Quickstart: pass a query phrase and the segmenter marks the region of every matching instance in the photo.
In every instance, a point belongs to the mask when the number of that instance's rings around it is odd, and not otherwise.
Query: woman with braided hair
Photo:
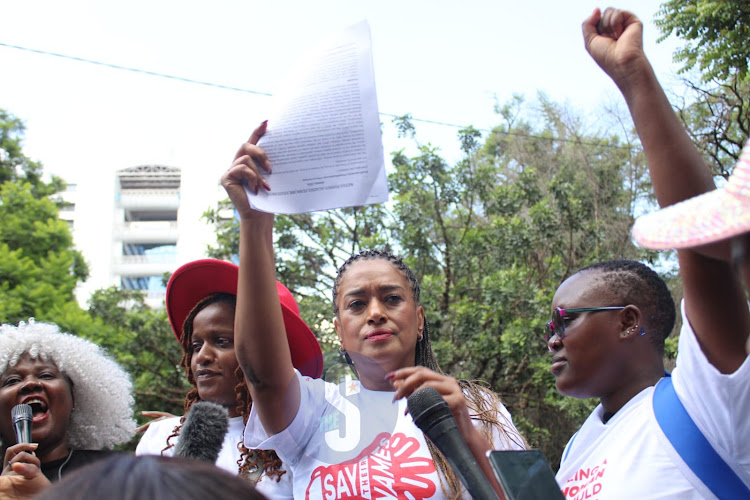
[[[524,448],[524,442],[513,425],[510,417],[496,394],[485,387],[473,381],[459,379],[455,380],[445,376],[438,363],[431,345],[427,319],[422,317],[422,328],[417,328],[418,334],[413,356],[413,366],[388,374],[393,380],[393,385],[397,390],[394,399],[407,396],[417,388],[432,385],[424,380],[433,380],[437,384],[446,384],[451,385],[454,381],[458,383],[472,419],[480,424],[479,431],[494,445],[503,448]],[[339,302],[340,288],[347,271],[358,262],[376,261],[364,265],[380,267],[380,261],[394,268],[402,274],[411,290],[414,303],[420,304],[420,285],[412,271],[401,258],[385,251],[367,250],[352,256],[339,268],[332,292],[333,312],[338,321],[342,317]],[[461,484],[442,455],[430,440],[426,442],[441,480],[445,479],[446,495],[450,498],[459,496]],[[367,367],[369,358],[360,351],[353,350],[351,354],[343,347],[351,342],[342,336],[343,329],[338,328],[339,337],[344,355],[354,371],[358,373],[364,368],[358,368],[358,363]],[[343,304],[350,309],[356,309],[361,306],[355,303]],[[465,436],[472,431],[464,431]],[[380,375],[376,369],[375,377]],[[409,379],[412,374],[418,375]],[[455,394],[450,395],[457,398]]]
[[[505,408],[491,391],[469,382],[457,380],[441,372],[432,352],[418,281],[401,259],[385,252],[368,251],[351,257],[340,269],[333,290],[334,326],[348,362],[352,365],[359,379],[338,384],[309,379],[294,370],[283,329],[283,318],[273,286],[275,279],[273,240],[274,215],[251,209],[245,190],[270,189],[259,170],[271,171],[266,153],[255,144],[267,128],[265,121],[241,148],[222,181],[240,216],[240,271],[235,322],[237,356],[246,378],[254,403],[244,440],[248,447],[273,448],[293,473],[295,498],[371,498],[379,495],[394,498],[439,499],[467,497],[453,471],[408,415],[405,398],[421,387],[434,387],[447,402],[467,443],[488,477],[494,479],[484,455],[489,440],[499,450],[525,447]]]
[[[181,364],[193,389],[186,395],[184,416],[152,422],[136,449],[136,455],[172,455],[187,414],[194,403],[201,401],[210,401],[226,407],[230,418],[229,429],[216,462],[217,466],[255,482],[258,490],[270,498],[292,498],[290,475],[275,452],[271,450],[251,450],[243,445],[243,432],[253,404],[234,351],[234,319],[236,304],[237,266],[220,260],[205,259],[188,263],[177,270],[171,277],[167,287],[166,306],[172,328],[183,349]],[[292,295],[282,284],[277,282],[277,291],[286,313],[285,325],[295,365],[302,372],[313,377],[319,377],[322,371],[322,358],[319,344],[308,327],[299,317],[298,307]]]

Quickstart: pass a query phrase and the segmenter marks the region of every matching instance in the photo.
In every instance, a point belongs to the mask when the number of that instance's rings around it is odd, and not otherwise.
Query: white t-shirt
[[[405,415],[406,403],[404,399],[392,403],[393,392],[367,390],[357,381],[347,381],[338,385],[298,375],[301,392],[300,408],[292,423],[283,431],[270,437],[265,432],[253,407],[245,434],[245,446],[264,449],[270,446],[293,471],[294,495],[295,499],[390,498],[424,500],[445,499],[437,472],[422,432],[412,421],[411,415]],[[517,443],[523,443],[506,409],[500,404],[500,419],[515,436]],[[493,441],[497,449],[522,449],[522,445],[514,443],[494,432]]]
[[[137,455],[152,455],[173,456],[174,450],[173,446],[162,452],[167,443],[167,439],[173,432],[174,428],[180,424],[180,417],[175,417],[153,422],[146,430],[138,444],[135,453]],[[239,467],[240,451],[237,446],[243,439],[244,425],[241,417],[229,418],[229,426],[219,455],[215,463],[219,467],[233,474],[238,474]],[[292,490],[291,471],[287,470],[278,483],[274,480],[262,475],[255,487],[270,499],[293,499]],[[179,436],[171,439],[172,444],[177,445]]]
[[[602,405],[596,408],[566,446],[556,478],[566,498],[579,500],[610,499],[640,499],[677,498],[681,500],[714,498],[709,492],[696,490],[675,464],[669,454],[671,447],[661,431],[654,415],[652,399],[654,387],[648,387],[635,396],[606,423],[602,422]],[[719,372],[706,358],[685,315],[683,302],[682,307],[683,326],[680,334],[678,356],[672,378],[675,391],[693,420],[717,452],[739,464],[746,483],[750,483],[750,361],[746,360],[735,373],[726,375]]]

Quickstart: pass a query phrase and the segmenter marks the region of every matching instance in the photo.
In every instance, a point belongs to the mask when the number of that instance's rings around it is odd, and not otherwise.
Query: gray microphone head
[[[12,418],[14,422],[21,420],[32,420],[32,410],[30,405],[26,404],[20,404],[15,406],[11,410]]]
[[[16,437],[17,443],[30,443],[32,439],[31,436],[31,431],[33,414],[31,406],[27,404],[20,404],[15,406],[11,409],[12,421]]]
[[[174,456],[195,459],[214,464],[221,450],[229,424],[228,409],[218,404],[206,401],[201,401],[192,405],[181,429],[178,442],[175,447]]]

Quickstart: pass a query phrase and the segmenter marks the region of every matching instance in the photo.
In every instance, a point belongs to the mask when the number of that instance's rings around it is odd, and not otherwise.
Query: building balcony
[[[177,255],[173,253],[171,254],[141,255],[119,255],[117,264],[128,265],[165,265],[172,266],[176,264],[177,260]]]
[[[149,261],[145,259],[141,262],[136,261],[135,256],[122,256],[117,259],[113,266],[113,274],[123,277],[136,277],[151,276],[160,277],[165,273],[173,271],[176,267],[173,263],[169,263],[154,261]]]
[[[128,210],[169,210],[174,211],[179,208],[180,198],[179,190],[173,189],[130,189],[123,190],[117,195],[117,199],[121,208]]]
[[[178,226],[176,221],[134,221],[132,222],[125,222],[116,226],[114,230],[114,237],[115,241],[121,241],[129,243],[155,244],[159,243],[166,244],[176,244],[178,237]]]

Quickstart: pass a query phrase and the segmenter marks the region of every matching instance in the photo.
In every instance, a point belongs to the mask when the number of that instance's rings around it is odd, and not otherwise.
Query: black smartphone
[[[557,483],[553,472],[543,454],[538,450],[525,450],[521,451],[491,451],[487,453],[494,472],[508,500],[564,500],[564,497]]]

